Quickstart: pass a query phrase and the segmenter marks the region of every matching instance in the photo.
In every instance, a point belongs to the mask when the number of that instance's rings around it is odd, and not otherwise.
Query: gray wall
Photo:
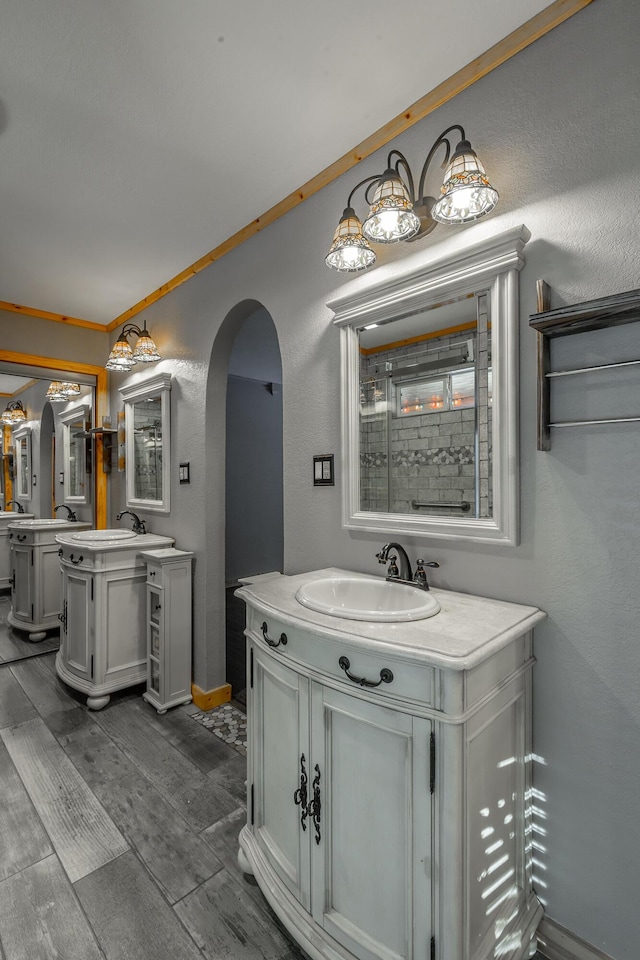
[[[462,123],[502,195],[496,214],[462,229],[441,227],[423,241],[382,251],[373,277],[393,276],[398,266],[426,262],[523,222],[532,232],[520,285],[521,545],[513,548],[414,540],[407,543],[410,554],[438,560],[437,586],[539,605],[548,615],[536,634],[534,743],[538,842],[536,876],[549,916],[619,960],[635,960],[638,952],[637,872],[640,861],[640,674],[637,488],[640,430],[634,425],[557,432],[550,454],[535,451],[535,339],[527,318],[536,309],[535,281],[544,277],[552,287],[554,305],[576,302],[637,287],[640,252],[637,103],[640,90],[640,5],[634,0],[592,4],[394,142],[417,166],[441,130],[455,122]],[[375,553],[384,537],[340,528],[340,462],[335,487],[312,487],[311,463],[314,452],[339,453],[339,337],[325,303],[347,284],[364,289],[373,274],[343,278],[327,270],[322,262],[351,186],[385,165],[384,150],[158,302],[137,319],[147,323],[167,360],[159,366],[172,371],[173,459],[192,461],[192,485],[178,488],[175,475],[171,517],[153,519],[152,529],[175,534],[179,545],[196,550],[194,679],[204,690],[224,681],[224,474],[226,373],[233,337],[246,317],[262,304],[276,324],[283,362],[285,568],[290,574],[333,564],[379,575]],[[568,338],[553,360],[578,365],[601,356],[615,340],[607,333]],[[612,406],[640,414],[637,379],[621,378]],[[608,389],[585,382],[574,385],[579,408],[598,410]],[[631,327],[621,335],[620,357],[640,357],[640,334]],[[112,510],[122,507],[118,476],[112,476]],[[113,385],[140,377],[113,377]]]

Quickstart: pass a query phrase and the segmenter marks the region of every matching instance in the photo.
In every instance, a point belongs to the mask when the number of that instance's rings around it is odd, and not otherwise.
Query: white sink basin
[[[73,522],[62,518],[45,518],[21,519],[21,515],[15,515],[15,522],[24,527],[37,528],[56,527],[65,528],[73,525]]]
[[[387,622],[419,620],[433,616],[439,612],[441,606],[430,593],[418,587],[400,583],[392,583],[376,578],[339,577],[316,580],[302,585],[296,593],[296,600],[301,604],[317,612],[336,617],[355,620]]]
[[[96,542],[111,542],[115,541],[128,540],[138,536],[137,534],[129,530],[116,528],[114,529],[95,529],[83,531],[71,535],[70,538],[76,541],[89,543]]]

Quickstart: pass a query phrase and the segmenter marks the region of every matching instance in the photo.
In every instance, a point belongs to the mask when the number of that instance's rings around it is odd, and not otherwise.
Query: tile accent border
[[[192,700],[195,706],[202,710],[207,711],[230,701],[231,699],[231,685],[226,683],[218,687],[205,692],[195,684],[192,684],[191,690],[192,694]]]
[[[550,960],[613,960],[610,955],[606,954],[549,918],[544,917],[537,930],[538,950],[542,956]]]

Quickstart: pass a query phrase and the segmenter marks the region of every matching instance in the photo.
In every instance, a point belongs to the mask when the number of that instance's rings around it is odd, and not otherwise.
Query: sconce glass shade
[[[62,402],[66,400],[66,397],[63,391],[63,382],[55,380],[50,382],[50,384],[47,390],[46,399],[52,402]]]
[[[135,361],[132,350],[128,342],[122,334],[121,337],[115,342],[105,366],[107,370],[122,371],[128,371],[135,365]]]
[[[46,399],[52,402],[64,402],[80,394],[80,385],[74,383],[57,381],[51,381],[47,391]]]
[[[458,143],[455,152],[446,169],[440,197],[431,210],[431,217],[439,223],[458,224],[473,221],[489,213],[495,206],[499,198],[498,192],[491,185],[487,179],[485,170],[468,140],[463,140]]]
[[[405,185],[398,174],[390,168],[382,176],[374,193],[368,216],[362,226],[362,231],[368,240],[379,243],[390,243],[410,239],[420,230],[420,220],[413,211],[413,205]]]
[[[14,426],[19,423],[23,422],[27,420],[27,415],[21,401],[13,401],[8,403],[0,419],[3,424]]]
[[[375,262],[376,256],[362,232],[362,224],[351,207],[346,207],[336,229],[329,252],[325,258],[325,262],[330,268],[343,272],[356,272],[367,268]]]
[[[142,331],[137,341],[135,349],[133,353],[133,358],[134,362],[138,361],[143,362],[154,362],[162,359],[153,340],[145,327]]]

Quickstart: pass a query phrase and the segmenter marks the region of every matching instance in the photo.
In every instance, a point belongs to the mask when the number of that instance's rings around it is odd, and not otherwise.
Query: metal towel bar
[[[414,509],[421,508],[444,508],[459,509],[464,512],[470,511],[470,503],[467,501],[443,501],[431,502],[412,500],[411,504]]]

